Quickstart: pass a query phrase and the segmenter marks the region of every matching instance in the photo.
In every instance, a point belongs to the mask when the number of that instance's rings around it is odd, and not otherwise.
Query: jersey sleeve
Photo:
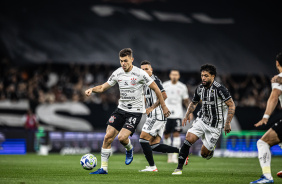
[[[192,101],[193,102],[197,102],[197,103],[201,100],[200,97],[200,90],[199,85],[195,90],[194,95]]]
[[[272,89],[277,89],[281,91],[282,91],[282,85],[278,83],[272,83]]]
[[[144,71],[140,69],[141,73],[140,71],[141,76],[140,74],[141,80],[141,81],[147,85],[148,86],[153,82],[155,81]]]
[[[162,93],[163,92],[165,91],[165,90],[163,86],[161,81],[159,79],[155,79],[157,80],[154,80],[157,85]]]
[[[115,70],[109,78],[107,82],[110,86],[114,86],[117,82],[117,77],[116,73],[117,73]]]
[[[228,90],[226,90],[228,89],[223,86],[220,86],[218,89],[218,94],[222,99],[224,102],[230,99],[231,97],[231,96]]]

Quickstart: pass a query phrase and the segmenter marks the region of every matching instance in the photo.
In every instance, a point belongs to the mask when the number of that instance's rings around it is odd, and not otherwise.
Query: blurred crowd
[[[91,97],[87,97],[84,95],[84,91],[89,88],[104,83],[116,68],[116,67],[100,64],[91,65],[71,64],[56,64],[52,63],[42,64],[34,64],[19,66],[15,66],[7,59],[1,59],[0,76],[0,100],[7,100],[16,101],[22,99],[28,99],[32,106],[42,103],[50,103],[70,101],[78,101],[87,103],[106,104],[118,102],[119,94],[117,85],[104,93],[91,95]],[[224,84],[229,90],[237,106],[250,106],[262,108],[265,108],[267,100],[271,91],[270,77],[263,75],[220,75],[215,79]],[[196,87],[200,82],[200,73],[185,73],[181,72],[181,81],[187,85],[190,98],[192,98]],[[169,79],[169,71],[159,71],[155,68],[154,72],[163,82]]]

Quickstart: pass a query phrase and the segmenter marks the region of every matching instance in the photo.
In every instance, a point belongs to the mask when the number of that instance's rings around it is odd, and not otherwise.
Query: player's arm
[[[225,133],[225,135],[231,131],[231,121],[234,116],[236,107],[234,102],[232,98],[231,98],[226,101],[225,102],[225,103],[228,107],[228,112],[227,119],[225,123],[224,129]]]
[[[189,105],[192,101],[188,98],[184,99],[183,98],[183,103],[185,106],[187,110],[189,106]],[[191,119],[192,121],[193,117],[193,113],[190,113],[189,115],[189,119],[188,117],[189,123]]]
[[[256,127],[260,126],[264,124],[267,124],[268,120],[268,119],[274,110],[277,105],[278,101],[278,97],[281,95],[282,91],[278,89],[274,88],[271,93],[269,98],[267,102],[267,106],[263,117],[259,122],[254,125]]]
[[[163,109],[163,114],[164,112],[165,117],[169,117],[170,113],[170,112],[165,103],[161,92],[159,88],[155,82],[152,82],[149,86],[153,91],[154,89],[154,93],[155,92],[160,104],[162,109]]]
[[[101,93],[107,90],[111,87],[113,87],[107,83],[109,82],[105,82],[104,84],[96,86],[92,88],[87,89],[85,92],[86,95],[89,96],[90,96],[92,92],[97,93]]]
[[[193,113],[196,108],[198,104],[198,102],[191,102],[188,107],[187,111],[182,121],[182,126],[186,126],[187,120],[189,121],[189,124],[192,119],[190,118],[192,118],[191,114]]]
[[[146,113],[147,115],[151,113],[149,112],[151,112],[157,107],[161,104],[160,103],[159,98],[152,106],[146,109]],[[166,92],[164,91],[162,92],[161,92],[163,99],[166,100],[167,96]]]

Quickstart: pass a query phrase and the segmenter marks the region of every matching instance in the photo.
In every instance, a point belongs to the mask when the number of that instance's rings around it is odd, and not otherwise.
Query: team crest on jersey
[[[113,123],[116,118],[117,117],[111,116],[109,120],[109,123]]]
[[[131,83],[130,81],[131,85],[134,85],[132,86],[136,85],[136,78],[131,78]]]

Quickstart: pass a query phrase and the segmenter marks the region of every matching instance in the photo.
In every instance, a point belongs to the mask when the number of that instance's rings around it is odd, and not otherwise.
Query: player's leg
[[[181,141],[180,134],[182,131],[182,126],[181,119],[179,118],[177,119],[175,119],[173,123],[173,137],[172,146],[175,147],[180,148],[181,144]],[[172,162],[174,163],[178,163],[178,153],[174,153],[172,156]]]
[[[125,147],[126,151],[126,155],[125,164],[128,165],[133,161],[133,147],[129,138],[130,135],[133,135],[142,117],[142,113],[125,113],[125,122],[123,126],[123,127],[118,135],[118,138],[121,144]]]
[[[94,172],[90,173],[91,174],[107,174],[108,172],[108,164],[109,156],[110,158],[112,152],[111,148],[111,144],[117,135],[118,134],[118,130],[117,130],[113,127],[109,125],[108,124],[106,131],[106,135],[105,135],[101,151],[101,168]]]
[[[158,171],[158,170],[156,166],[153,158],[153,154],[152,149],[150,145],[150,140],[153,138],[149,133],[142,131],[140,137],[139,141],[146,159],[149,164],[149,166],[146,166],[146,168],[142,170],[139,171],[142,172],[154,172]]]
[[[258,155],[258,156],[261,168],[262,168],[263,175],[257,180],[250,183],[262,183],[273,182],[273,178],[271,174],[271,156],[270,147],[279,143],[280,141],[276,132],[271,128],[257,141]]]
[[[149,132],[148,133],[153,136],[152,137],[150,140],[150,144],[153,151],[155,151],[165,153],[179,153],[179,148],[173,147],[169,145],[163,144],[160,143],[163,135],[164,135],[164,133],[165,127],[167,122],[166,121],[162,121],[156,120],[156,121],[153,126],[151,131]],[[149,130],[145,130],[143,131],[147,131]]]
[[[175,130],[173,133],[173,137],[172,146],[177,148],[179,149],[181,145],[181,142],[180,131],[182,131],[182,129],[180,130]],[[178,153],[173,153],[172,158],[172,162],[174,163],[178,163]]]
[[[164,153],[179,153],[179,148],[178,148],[164,144],[162,144],[160,143],[161,139],[161,137],[159,136],[155,137],[150,141],[150,143],[151,147],[153,151]]]
[[[182,173],[183,165],[185,164],[187,156],[189,155],[189,150],[192,145],[204,134],[202,127],[203,126],[202,123],[201,119],[197,118],[193,123],[193,126],[187,132],[186,137],[182,146],[180,150],[178,160],[178,165],[176,170],[171,174],[174,175],[181,175]]]
[[[164,136],[163,140],[163,144],[165,144],[169,146],[171,146],[172,141],[171,139],[171,135],[173,128],[173,119],[167,119],[167,122],[165,126]],[[168,153],[168,158],[167,162],[170,163],[172,163],[172,157],[173,153]]]
[[[118,139],[123,146],[125,147],[126,151],[126,157],[125,164],[128,165],[132,162],[133,158],[133,145],[131,143],[131,139],[130,141],[129,136],[133,133],[129,130],[124,128],[122,128],[118,136]]]
[[[204,123],[202,127],[204,131],[204,135],[202,136],[202,140],[203,144],[201,150],[201,155],[202,157],[207,159],[208,160],[212,158],[214,153],[214,150],[219,139],[221,134],[221,129],[212,127],[208,126],[210,125],[205,124]]]

